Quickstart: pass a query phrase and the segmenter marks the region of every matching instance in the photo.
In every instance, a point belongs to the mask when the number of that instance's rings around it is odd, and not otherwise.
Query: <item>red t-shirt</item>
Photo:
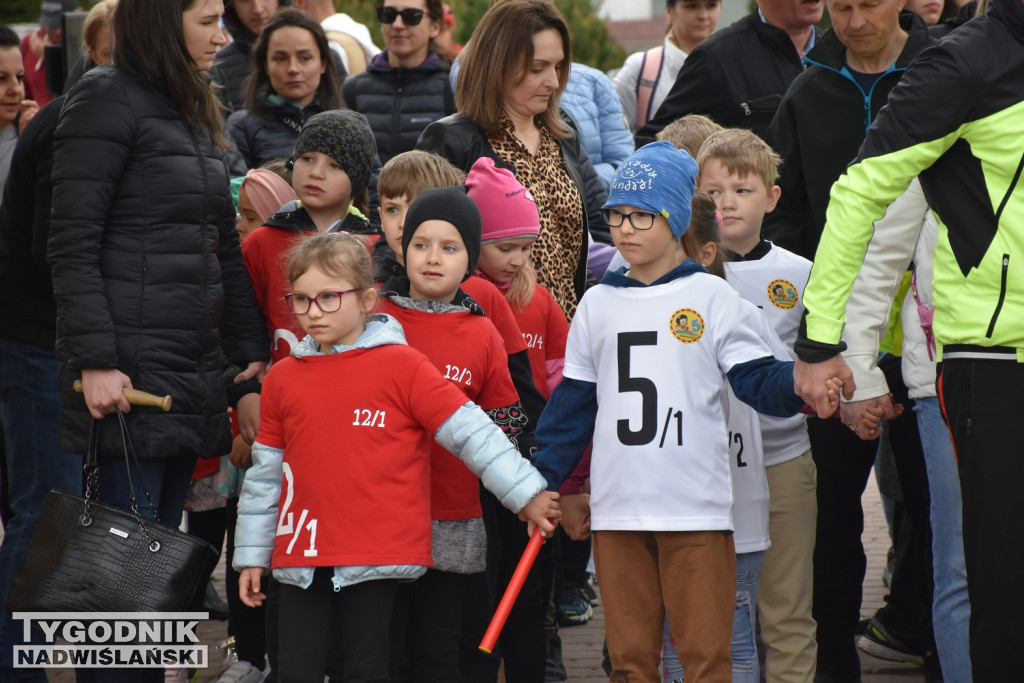
[[[538,283],[530,302],[522,312],[512,311],[528,348],[528,355],[535,385],[546,400],[549,394],[546,365],[547,361],[565,357],[565,348],[569,327],[564,312],[547,289]]]
[[[291,285],[285,276],[289,253],[303,238],[313,232],[294,232],[267,226],[261,226],[248,235],[242,242],[242,256],[247,268],[272,341],[272,360],[276,362],[288,357],[292,348],[306,335],[295,315],[290,309],[284,298],[291,290]]]
[[[408,346],[396,344],[323,356],[289,357],[274,365],[264,380],[261,402],[260,443],[284,450],[284,468],[272,567],[409,564],[432,566],[429,457],[432,435],[466,401],[466,397],[441,376],[427,357]]]
[[[46,89],[46,71],[45,60],[43,56],[37,56],[31,51],[30,44],[31,34],[24,37],[21,44],[21,50],[25,75],[24,83],[25,99],[35,100],[40,108],[56,97]]]
[[[519,398],[510,377],[503,341],[491,321],[486,317],[469,312],[433,313],[399,307],[389,299],[383,299],[378,309],[400,321],[410,346],[424,353],[447,379],[484,410],[502,408],[517,403]],[[434,441],[431,452],[431,519],[454,520],[470,519],[481,515],[478,478],[462,462]]]
[[[507,356],[526,350],[527,346],[522,336],[510,306],[502,293],[491,283],[475,275],[465,280],[459,287],[468,294],[480,305],[486,316],[496,327],[504,342]]]

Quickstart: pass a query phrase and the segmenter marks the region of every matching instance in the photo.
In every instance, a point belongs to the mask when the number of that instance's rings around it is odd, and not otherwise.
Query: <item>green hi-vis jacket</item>
[[[818,361],[837,353],[846,318],[846,304],[870,243],[874,251],[913,253],[916,235],[890,234],[877,222],[916,175],[920,177],[925,196],[940,225],[934,265],[934,331],[940,344],[967,344],[1018,348],[1018,359],[1024,362],[1024,182],[1020,181],[1024,163],[1024,6],[1020,0],[994,0],[988,15],[973,20],[919,56],[904,75],[874,123],[856,159],[832,188],[824,229],[805,294],[806,316],[796,350],[803,360]],[[850,311],[851,325],[857,325],[856,310]],[[881,288],[891,283],[871,283]]]

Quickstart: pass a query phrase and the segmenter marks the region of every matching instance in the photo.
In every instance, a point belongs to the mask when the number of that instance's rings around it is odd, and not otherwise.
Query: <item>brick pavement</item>
[[[865,528],[863,540],[868,558],[862,609],[862,616],[870,616],[882,605],[886,589],[881,580],[889,539],[876,485],[872,476],[863,498],[865,514]],[[593,620],[585,625],[561,629],[564,658],[570,682],[607,680],[601,668],[601,657],[603,637],[603,610],[598,606]],[[910,665],[890,663],[861,655],[863,683],[915,683],[924,679],[920,669]],[[219,662],[219,655],[215,649],[217,643],[226,636],[225,622],[205,622],[198,631],[202,641],[210,647],[210,662]],[[49,680],[55,683],[68,683],[74,680],[70,671],[52,671]],[[201,683],[209,683],[216,679],[216,668],[199,673],[197,681]],[[222,587],[224,566],[222,561],[215,575]]]

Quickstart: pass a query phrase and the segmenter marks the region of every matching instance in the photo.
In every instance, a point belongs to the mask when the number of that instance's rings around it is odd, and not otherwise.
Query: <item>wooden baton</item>
[[[130,388],[123,388],[122,391],[129,404],[139,406],[153,406],[161,408],[163,412],[168,412],[172,404],[172,397],[169,395],[161,396]],[[83,390],[81,380],[75,380],[73,384],[74,391],[81,394]]]

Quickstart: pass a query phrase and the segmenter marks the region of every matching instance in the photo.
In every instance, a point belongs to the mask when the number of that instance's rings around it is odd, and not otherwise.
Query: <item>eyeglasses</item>
[[[303,315],[308,313],[314,302],[322,313],[332,313],[338,311],[341,307],[344,294],[357,291],[357,288],[341,291],[326,291],[312,297],[303,294],[289,293],[284,298],[295,315]]]
[[[614,209],[606,209],[602,211],[609,227],[620,227],[627,218],[632,227],[637,230],[648,230],[652,228],[655,220],[656,214],[644,211],[638,211],[626,214]]]
[[[424,17],[425,11],[421,9],[410,8],[398,10],[393,7],[377,7],[377,18],[383,24],[393,24],[398,16],[401,16],[404,24],[408,26],[414,26],[419,24]]]

